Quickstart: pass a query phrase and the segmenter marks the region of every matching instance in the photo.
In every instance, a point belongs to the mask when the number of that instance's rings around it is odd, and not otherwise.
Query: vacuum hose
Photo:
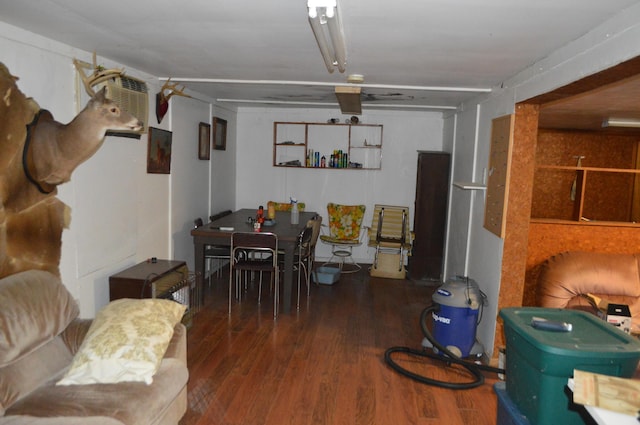
[[[425,350],[418,350],[407,347],[392,347],[386,350],[384,355],[385,361],[389,366],[397,372],[418,382],[426,384],[445,388],[458,390],[475,388],[483,384],[485,379],[482,371],[486,371],[494,373],[505,374],[504,369],[478,364],[462,360],[445,347],[438,343],[431,334],[426,324],[426,319],[431,312],[437,311],[437,307],[432,305],[423,310],[420,317],[420,323],[423,334],[432,344],[435,349],[436,347],[441,354],[430,353]],[[426,357],[445,362],[449,364],[456,364],[461,366],[465,369],[473,376],[473,380],[469,382],[456,383],[438,380],[419,375],[404,368],[397,364],[392,357],[392,353],[402,352],[421,357]]]

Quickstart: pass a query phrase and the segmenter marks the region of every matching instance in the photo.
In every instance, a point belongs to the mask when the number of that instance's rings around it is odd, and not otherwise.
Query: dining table
[[[316,216],[316,212],[300,212],[297,224],[292,224],[291,213],[286,211],[276,211],[275,220],[269,220],[262,226],[260,231],[274,233],[278,239],[278,249],[284,252],[284,268],[281,301],[281,312],[286,313],[291,312],[294,262],[295,251],[299,234],[306,228],[308,221]],[[206,245],[231,245],[231,235],[235,232],[254,232],[254,227],[252,221],[256,216],[256,209],[248,209],[244,208],[223,217],[191,230],[194,246],[195,271],[204,277],[206,272],[205,267],[204,253]]]

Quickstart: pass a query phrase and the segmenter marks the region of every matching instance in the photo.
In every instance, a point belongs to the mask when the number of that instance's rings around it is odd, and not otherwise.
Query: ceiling
[[[385,0],[339,0],[347,47],[346,73],[328,73],[308,23],[306,0],[255,0],[233,1],[192,0],[181,2],[170,0],[112,0],[103,2],[82,0],[50,0],[28,1],[0,0],[0,20],[7,23],[64,43],[161,78],[186,79],[206,79],[210,82],[180,82],[187,87],[215,99],[237,105],[268,103],[310,106],[336,103],[333,85],[346,82],[348,74],[363,74],[362,99],[363,109],[399,107],[442,111],[454,108],[464,101],[494,87],[564,45],[580,37],[601,23],[635,4],[638,0],[399,0],[392,3]]]

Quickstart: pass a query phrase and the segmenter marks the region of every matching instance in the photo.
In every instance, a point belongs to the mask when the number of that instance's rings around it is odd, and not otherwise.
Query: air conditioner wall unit
[[[134,134],[146,133],[148,130],[148,114],[149,104],[147,84],[144,81],[122,75],[96,85],[96,91],[100,90],[104,86],[106,86],[106,97],[117,103],[122,109],[131,114],[143,122],[143,129],[139,132],[130,132]],[[119,132],[116,134],[126,133],[128,132]]]

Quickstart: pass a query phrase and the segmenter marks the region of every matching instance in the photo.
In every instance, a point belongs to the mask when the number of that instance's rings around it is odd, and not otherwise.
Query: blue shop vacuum
[[[432,297],[433,303],[437,304],[440,308],[434,308],[431,313],[433,326],[432,337],[457,357],[464,358],[471,356],[482,357],[485,348],[476,340],[476,331],[481,317],[480,312],[485,303],[486,297],[479,288],[478,284],[472,279],[457,276],[449,280],[435,291]],[[433,347],[433,343],[425,336],[422,343],[422,347]]]
[[[433,304],[423,310],[420,319],[421,328],[424,335],[421,351],[405,347],[391,347],[385,351],[385,361],[392,369],[405,376],[422,383],[453,389],[467,389],[474,388],[484,383],[483,371],[501,374],[506,372],[502,369],[480,364],[479,360],[484,352],[484,348],[476,339],[477,326],[482,318],[482,310],[486,300],[486,296],[479,288],[478,284],[471,278],[460,276],[456,276],[448,280],[436,290],[432,297]],[[462,366],[474,377],[471,382],[454,383],[436,380],[416,374],[399,365],[393,358],[393,353],[403,352],[415,356],[426,357],[440,361],[450,365],[454,364]],[[432,332],[427,325],[427,320],[430,316],[432,321]]]

